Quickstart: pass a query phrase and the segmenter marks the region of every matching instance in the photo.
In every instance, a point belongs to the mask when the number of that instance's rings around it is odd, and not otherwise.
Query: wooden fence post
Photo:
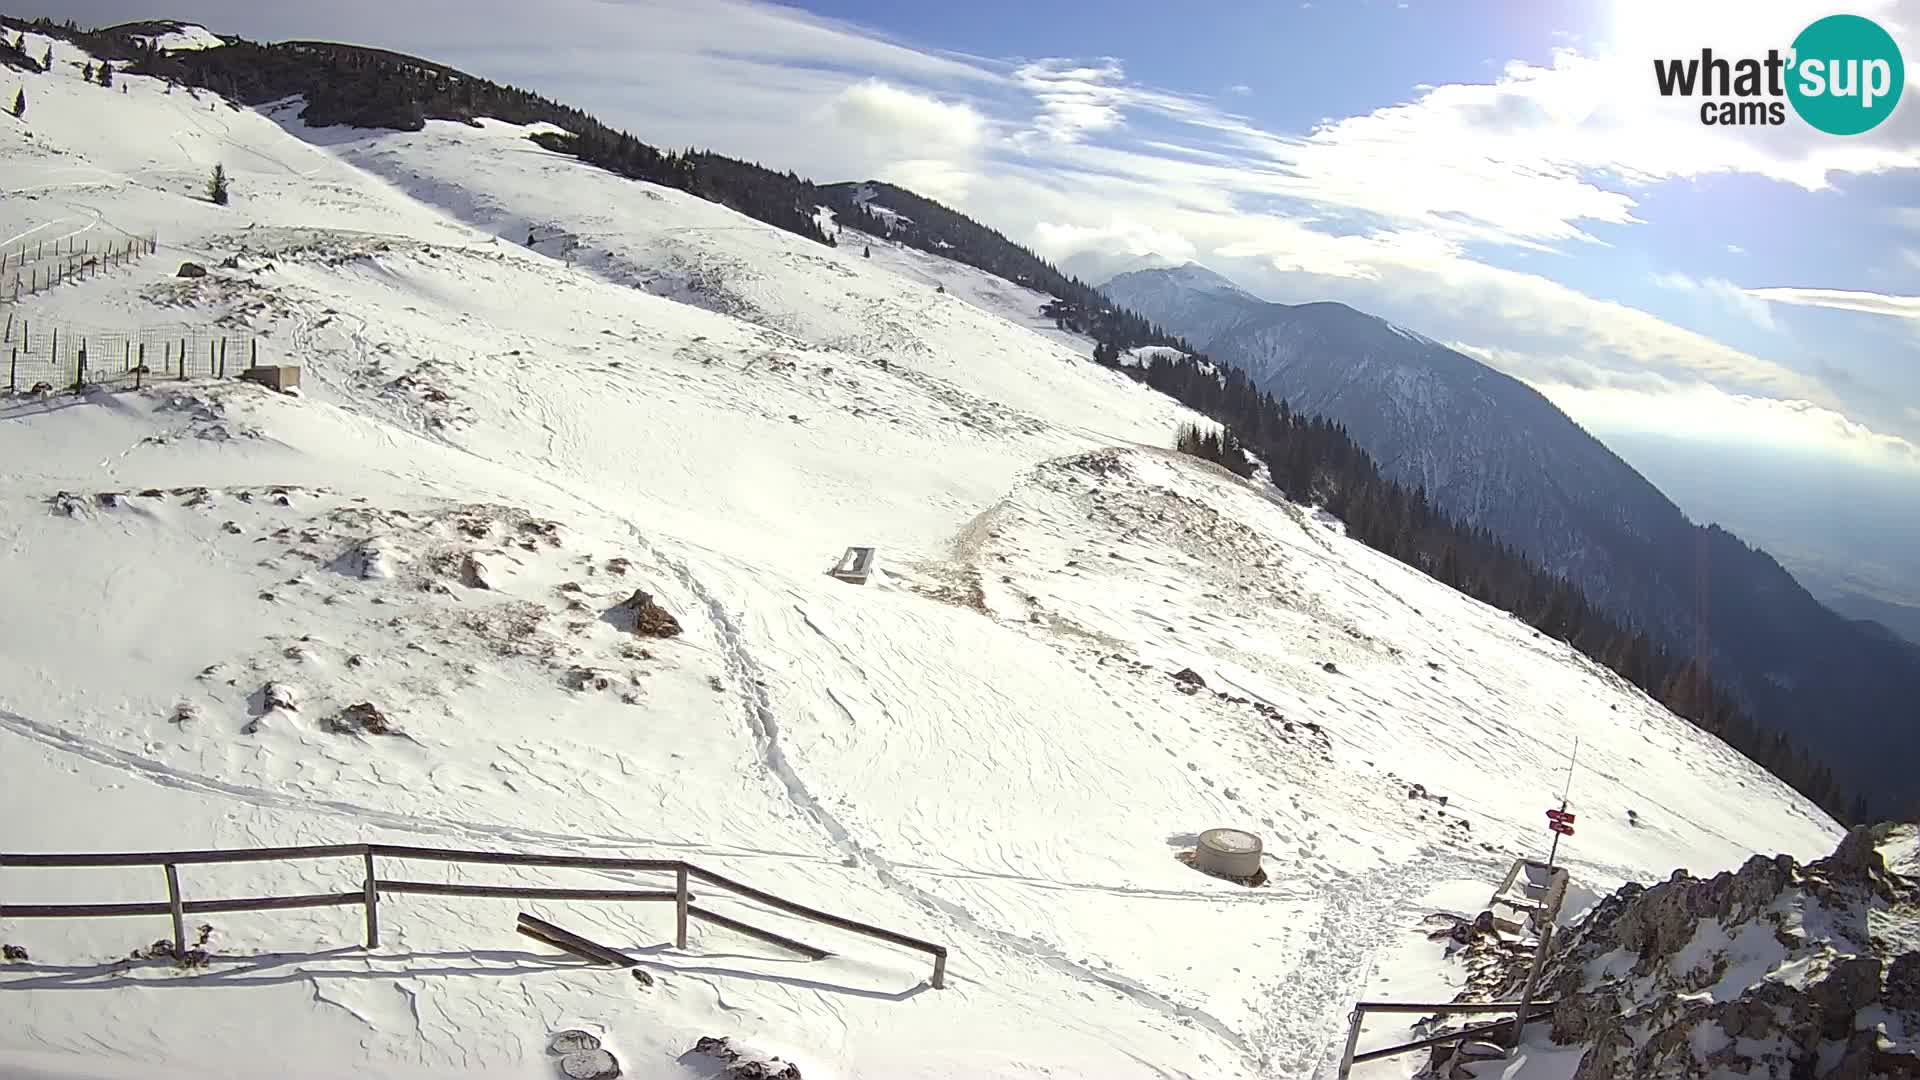
[[[1350,1014],[1350,1026],[1342,1057],[1338,1067],[1337,1076],[1340,1080],[1346,1080],[1351,1070],[1365,1011],[1356,1006]]]
[[[254,338],[250,344],[250,367],[258,368],[258,339]]]
[[[138,391],[142,385],[142,378],[147,369],[145,362],[145,343],[143,342],[139,345],[138,358],[138,363],[134,370],[135,376],[135,387]]]
[[[684,863],[676,869],[676,947],[684,950],[687,946],[688,915],[689,904],[688,871]]]
[[[377,907],[378,903],[375,863],[371,848],[364,855],[365,872],[364,891],[364,903],[366,926],[366,949],[371,950],[377,948],[379,940]]]
[[[123,373],[131,369],[131,355],[132,345],[130,341],[123,342]]]
[[[10,361],[9,378],[9,394],[17,393],[17,366],[20,349],[16,346],[12,349]]]
[[[183,903],[175,864],[167,863],[165,868],[174,936],[174,954],[176,961],[183,960],[186,949],[185,944]]]
[[[1511,1047],[1517,1049],[1520,1044],[1524,1027],[1528,1021],[1536,985],[1541,975],[1554,933],[1554,925],[1549,922],[1541,928],[1539,945],[1521,996],[1521,1006],[1514,1023],[1511,1035]]]

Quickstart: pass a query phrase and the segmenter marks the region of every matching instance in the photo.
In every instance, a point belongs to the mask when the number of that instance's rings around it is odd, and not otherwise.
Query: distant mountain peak
[[[1227,277],[1196,261],[1190,260],[1177,264],[1167,257],[1155,254],[1140,257],[1142,264],[1113,275],[1101,288],[1105,289],[1125,279],[1136,282],[1146,279],[1158,279],[1170,286],[1187,289],[1231,292],[1252,298],[1251,294]]]

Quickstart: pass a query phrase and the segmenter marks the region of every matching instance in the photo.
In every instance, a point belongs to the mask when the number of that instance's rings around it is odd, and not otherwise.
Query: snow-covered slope
[[[679,193],[617,179],[528,143],[517,128],[434,124],[419,134],[320,132],[127,77],[123,95],[61,75],[40,86],[27,125],[0,131],[0,235],[156,231],[163,254],[23,304],[39,325],[243,324],[262,335],[264,357],[304,365],[300,397],[238,383],[179,383],[0,404],[0,658],[0,850],[124,850],[366,841],[688,858],[796,900],[949,945],[950,989],[927,989],[924,958],[749,906],[725,909],[834,951],[810,964],[710,927],[674,950],[671,913],[658,907],[387,897],[380,950],[360,951],[357,909],[213,916],[204,973],[119,959],[165,933],[165,919],[0,923],[30,959],[0,966],[0,1069],[106,1074],[131,1068],[294,1074],[550,1076],[546,1039],[563,1026],[601,1032],[632,1076],[698,1076],[678,1059],[702,1035],[735,1036],[823,1077],[1307,1076],[1326,1063],[1348,1003],[1407,911],[1434,886],[1494,878],[1512,853],[1532,849],[1574,735],[1585,739],[1574,794],[1584,828],[1564,857],[1592,888],[1767,851],[1820,852],[1839,834],[1817,810],[1562,646],[1346,539],[1316,517],[1206,465],[1157,450],[1191,414],[993,309],[1032,301],[884,247],[826,249]],[[164,893],[157,872],[0,870],[6,902],[150,900]],[[188,896],[356,888],[357,868],[310,862],[185,870]],[[511,933],[520,908],[640,953],[658,985],[562,961]],[[1260,832],[1268,884],[1254,889],[1196,874],[1174,856],[1216,824]],[[686,629],[667,641],[634,637],[616,610],[636,589],[651,593]],[[861,588],[822,573],[852,543],[878,546],[880,573]],[[623,875],[498,870],[456,880],[609,886]],[[399,735],[335,730],[349,706],[377,706]],[[198,184],[217,161],[234,174],[232,206],[206,204]],[[215,268],[200,280],[171,276],[187,257]],[[1450,800],[1408,800],[1411,782]]]
[[[1286,399],[1295,410],[1336,420],[1391,479],[1418,489],[1454,520],[1484,529],[1553,574],[1565,576],[1617,623],[1638,627],[1675,656],[1699,656],[1716,684],[1758,727],[1782,732],[1878,814],[1905,811],[1907,777],[1920,762],[1920,745],[1897,730],[1920,686],[1920,660],[1898,641],[1825,608],[1771,557],[1723,530],[1695,525],[1664,494],[1532,387],[1455,350],[1371,314],[1336,303],[1281,304],[1261,301],[1198,266],[1124,274],[1103,287],[1111,298],[1246,373],[1253,384]]]

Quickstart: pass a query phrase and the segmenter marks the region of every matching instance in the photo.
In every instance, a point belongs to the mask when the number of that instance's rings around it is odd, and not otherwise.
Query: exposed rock
[[[325,722],[326,729],[333,734],[357,734],[388,735],[397,733],[386,716],[376,707],[370,703],[363,702],[348,707]]]
[[[1196,687],[1207,687],[1203,677],[1190,668],[1185,668],[1171,676],[1175,682]]]
[[[178,269],[176,276],[182,278],[205,278],[208,274],[207,269],[202,265],[190,261],[182,263]]]
[[[30,958],[28,951],[23,947],[11,944],[0,945],[0,960],[8,962],[28,962]]]
[[[463,557],[460,569],[462,584],[470,588],[489,590],[493,587],[488,579],[484,565],[472,554],[468,553]]]
[[[1580,1080],[1741,1075],[1816,1079],[1920,1076],[1920,1062],[1910,1043],[1887,1042],[1870,1027],[1898,1033],[1920,1031],[1920,953],[1891,954],[1889,941],[1911,941],[1920,924],[1920,883],[1889,872],[1868,830],[1854,830],[1830,857],[1801,866],[1788,856],[1754,856],[1738,869],[1702,881],[1682,871],[1652,887],[1631,884],[1599,902],[1581,923],[1561,933],[1547,962],[1543,994],[1556,1000],[1549,1031],[1554,1042],[1587,1046],[1573,1075]],[[1517,994],[1525,965],[1515,965],[1494,997]]]
[[[1810,986],[1808,993],[1823,1017],[1823,1035],[1830,1039],[1845,1038],[1852,1029],[1854,1013],[1879,999],[1882,965],[1878,957],[1864,956],[1841,960],[1823,980]]]
[[[267,682],[261,690],[263,707],[269,710],[278,709],[290,712],[297,711],[297,691],[289,684],[278,682]]]
[[[675,618],[655,601],[653,595],[638,588],[629,598],[618,605],[608,614],[620,616],[618,620],[628,622],[633,633],[637,635],[660,638],[674,637],[682,633],[682,627]]]
[[[800,1071],[794,1064],[775,1059],[764,1061],[747,1058],[730,1045],[729,1040],[723,1037],[702,1036],[685,1056],[705,1056],[721,1062],[727,1066],[718,1076],[724,1080],[804,1080]]]

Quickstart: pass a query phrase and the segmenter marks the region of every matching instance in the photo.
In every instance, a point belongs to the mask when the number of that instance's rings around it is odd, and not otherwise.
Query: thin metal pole
[[[676,868],[676,948],[687,949],[689,902],[688,871],[685,865]]]
[[[377,948],[379,941],[378,916],[378,894],[376,888],[376,874],[374,856],[369,848],[364,857],[366,875],[364,885],[364,903],[366,923],[366,946],[369,951]]]
[[[1364,1010],[1357,1006],[1350,1012],[1350,1027],[1338,1070],[1338,1077],[1344,1080],[1348,1077],[1352,1067],[1364,1014]]]
[[[169,898],[174,935],[175,959],[181,959],[185,953],[184,914],[177,870],[175,864],[169,863],[164,866],[168,886]]]
[[[1570,757],[1569,768],[1559,809],[1564,812],[1568,804],[1568,799],[1580,741],[1578,736],[1576,736]],[[1556,828],[1550,851],[1547,867],[1550,879],[1557,855],[1557,850],[1562,834]]]

